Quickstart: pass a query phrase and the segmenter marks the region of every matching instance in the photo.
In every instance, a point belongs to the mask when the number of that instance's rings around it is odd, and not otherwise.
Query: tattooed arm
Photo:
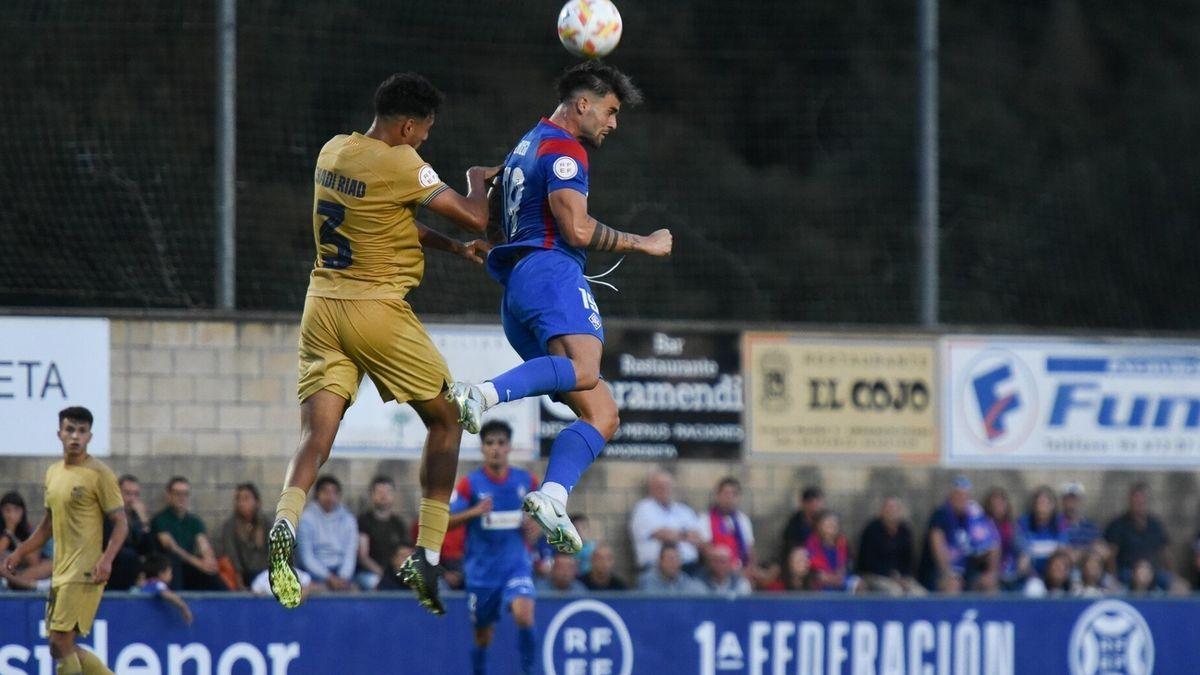
[[[559,189],[549,195],[550,208],[560,232],[570,245],[590,250],[612,252],[639,252],[654,256],[666,256],[672,252],[672,236],[669,230],[661,229],[645,236],[617,230],[602,223],[587,214],[586,196],[573,189]]]

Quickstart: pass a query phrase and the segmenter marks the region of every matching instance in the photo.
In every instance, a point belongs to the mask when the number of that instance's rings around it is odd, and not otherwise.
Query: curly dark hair
[[[395,73],[381,83],[377,89],[374,98],[375,115],[383,118],[396,117],[410,117],[418,119],[425,119],[437,112],[444,101],[444,95],[422,75],[415,73]]]
[[[579,63],[567,69],[556,82],[556,89],[560,102],[566,102],[584,89],[601,97],[613,92],[622,104],[633,106],[640,104],[644,98],[641,91],[626,74],[598,59]]]

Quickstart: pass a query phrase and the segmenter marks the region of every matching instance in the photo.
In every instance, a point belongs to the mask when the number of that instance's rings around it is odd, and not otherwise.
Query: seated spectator
[[[570,521],[575,525],[584,546],[575,555],[581,575],[585,575],[590,572],[592,556],[599,542],[591,535],[590,522],[586,514],[576,512],[569,515]],[[543,534],[542,541],[546,540]]]
[[[1085,492],[1083,485],[1076,482],[1063,483],[1060,489],[1060,501],[1063,523],[1066,529],[1068,545],[1077,559],[1083,558],[1091,544],[1100,539],[1100,532],[1098,526],[1082,515],[1082,503]]]
[[[977,503],[970,499],[971,482],[965,476],[958,476],[954,480],[946,502],[931,515],[920,565],[918,578],[927,589],[946,593],[958,593],[965,590],[998,591],[999,537],[995,527]]]
[[[1116,549],[1111,564],[1119,581],[1133,590],[1133,579],[1134,565],[1143,560],[1151,566],[1154,587],[1160,590],[1172,588],[1173,580],[1168,552],[1169,539],[1160,520],[1148,511],[1148,486],[1144,483],[1135,483],[1129,493],[1129,510],[1109,523],[1104,532],[1104,539]]]
[[[811,565],[807,548],[798,547],[791,550],[785,565],[781,569],[778,579],[764,586],[761,590],[772,592],[793,591],[808,591]]]
[[[151,533],[148,512],[141,498],[140,483],[136,477],[126,473],[117,480],[122,496],[128,529],[128,533],[113,562],[110,578],[106,586],[107,590],[127,590],[133,588],[143,570],[143,562],[146,556],[156,551],[155,540]],[[104,545],[106,546],[113,527],[111,521],[106,519],[104,525]]]
[[[664,543],[660,549],[658,564],[653,568],[642,573],[639,579],[639,590],[650,593],[661,594],[699,594],[707,592],[707,587],[702,583],[682,570],[682,561],[676,543]]]
[[[1104,554],[1094,548],[1085,553],[1079,567],[1080,580],[1076,594],[1081,597],[1092,598],[1120,592],[1121,588],[1112,575],[1107,572]]]
[[[414,549],[411,544],[404,543],[397,546],[381,576],[380,581],[375,590],[386,591],[394,591],[411,592],[410,588],[400,580],[399,571],[405,560],[413,553]]]
[[[865,590],[896,596],[909,594],[924,595],[926,591],[913,578],[914,547],[911,529],[905,520],[905,506],[898,497],[891,496],[884,499],[879,516],[868,523],[861,533],[857,569]]]
[[[395,484],[393,479],[380,474],[372,480],[369,493],[370,507],[359,515],[357,523],[359,535],[356,582],[362,590],[371,590],[377,587],[396,548],[409,543],[407,523],[394,511],[395,497]]]
[[[175,590],[228,590],[217,574],[219,567],[212,547],[206,533],[206,527],[200,518],[189,512],[191,490],[189,480],[177,475],[167,482],[165,492],[167,506],[152,518],[151,530],[155,536],[160,548],[172,562],[173,568],[171,587]]]
[[[758,573],[754,549],[755,538],[751,521],[745,513],[738,509],[741,495],[741,484],[736,478],[729,476],[718,481],[714,493],[714,501],[707,512],[700,517],[698,525],[701,541],[707,546],[726,546],[734,556],[734,567],[749,579]]]
[[[1039,576],[1032,576],[1026,581],[1023,592],[1026,597],[1036,598],[1051,597],[1065,597],[1078,594],[1071,580],[1072,568],[1070,553],[1064,549],[1052,553],[1043,563],[1043,573]]]
[[[159,598],[178,608],[185,625],[191,625],[193,618],[190,608],[182,598],[170,589],[173,572],[172,565],[169,559],[159,553],[155,553],[148,555],[143,567],[145,578],[138,591]]]
[[[999,539],[999,579],[1000,587],[1005,590],[1014,590],[1023,588],[1026,580],[1032,572],[1028,558],[1021,550],[1018,524],[1007,493],[1002,487],[993,487],[988,491],[983,504],[984,511],[996,529]]]
[[[628,583],[612,573],[615,562],[615,558],[611,547],[605,544],[600,544],[595,549],[593,553],[589,572],[580,576],[580,580],[587,589],[593,591],[623,591],[629,589]]]
[[[1127,589],[1130,594],[1135,595],[1161,594],[1163,589],[1158,580],[1158,574],[1153,563],[1147,559],[1143,558],[1135,561],[1131,567]]]
[[[577,577],[578,565],[574,556],[570,554],[559,553],[554,556],[550,571],[547,577],[535,579],[535,588],[540,592],[577,593],[581,593],[587,590]]]
[[[788,520],[783,535],[783,546],[780,553],[780,562],[785,565],[791,551],[798,547],[804,547],[815,526],[815,521],[818,516],[825,511],[825,499],[822,489],[816,486],[809,486],[802,489],[800,507]]]
[[[724,595],[747,595],[751,593],[752,589],[749,583],[733,566],[733,553],[724,546],[713,546],[707,550],[704,560],[704,568],[700,578],[710,593]]]
[[[809,586],[811,590],[826,591],[840,591],[855,592],[859,581],[857,577],[849,574],[850,562],[848,541],[840,529],[840,518],[830,510],[817,518],[815,529],[810,536],[806,546],[811,567],[809,578]]]
[[[352,584],[358,549],[358,532],[356,519],[341,502],[341,484],[334,476],[324,475],[316,480],[315,489],[316,499],[306,507],[301,516],[297,536],[300,566],[312,576],[314,585],[332,591],[353,591]]]
[[[267,567],[268,560],[266,536],[272,523],[261,511],[261,500],[259,491],[253,483],[243,483],[236,486],[234,496],[233,513],[222,525],[218,549],[219,555],[226,557],[234,570],[236,578],[235,589],[246,589],[251,585],[255,577]]]
[[[25,501],[17,491],[11,491],[0,497],[0,517],[3,521],[3,531],[0,535],[0,561],[15,551],[19,544],[29,538],[33,531],[29,523]],[[18,567],[31,565],[36,563],[40,557],[37,553],[31,553]]]
[[[1036,489],[1030,503],[1030,509],[1019,521],[1019,542],[1023,555],[1027,556],[1034,573],[1038,576],[1044,576],[1046,562],[1055,552],[1068,546],[1067,527],[1058,513],[1055,495],[1052,489],[1046,486],[1041,486]]]
[[[685,570],[694,569],[698,563],[698,546],[701,542],[696,514],[690,507],[674,499],[673,493],[674,481],[670,474],[657,470],[648,479],[648,496],[637,503],[630,517],[630,530],[635,549],[637,566],[642,571],[655,565],[662,543],[677,543]]]

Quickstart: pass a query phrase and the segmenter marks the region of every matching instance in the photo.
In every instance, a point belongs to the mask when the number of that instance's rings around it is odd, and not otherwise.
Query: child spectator
[[[840,529],[840,519],[835,513],[827,511],[817,518],[815,530],[810,534],[806,547],[811,565],[809,586],[811,590],[855,592],[859,579],[849,574],[850,557],[847,539]]]
[[[147,556],[144,565],[144,571],[145,579],[139,588],[140,592],[162,599],[178,609],[185,624],[191,625],[193,618],[190,608],[180,596],[169,588],[173,577],[173,567],[170,560],[163,555],[155,553]]]

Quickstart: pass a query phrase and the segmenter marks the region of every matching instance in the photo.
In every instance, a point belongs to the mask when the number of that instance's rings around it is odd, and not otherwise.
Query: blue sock
[[[532,626],[528,628],[518,628],[518,646],[522,671],[526,675],[531,675],[535,673],[536,663],[537,639],[535,630]]]
[[[487,647],[482,647],[474,644],[471,651],[471,658],[474,675],[486,675],[487,669]]]
[[[575,390],[576,384],[576,375],[573,364],[568,358],[560,356],[545,356],[529,360],[492,379],[491,383],[495,386],[501,403],[529,397]]]
[[[544,482],[554,482],[563,485],[569,493],[578,481],[583,473],[601,453],[605,444],[605,439],[596,428],[583,420],[577,420],[561,431],[552,446]]]

